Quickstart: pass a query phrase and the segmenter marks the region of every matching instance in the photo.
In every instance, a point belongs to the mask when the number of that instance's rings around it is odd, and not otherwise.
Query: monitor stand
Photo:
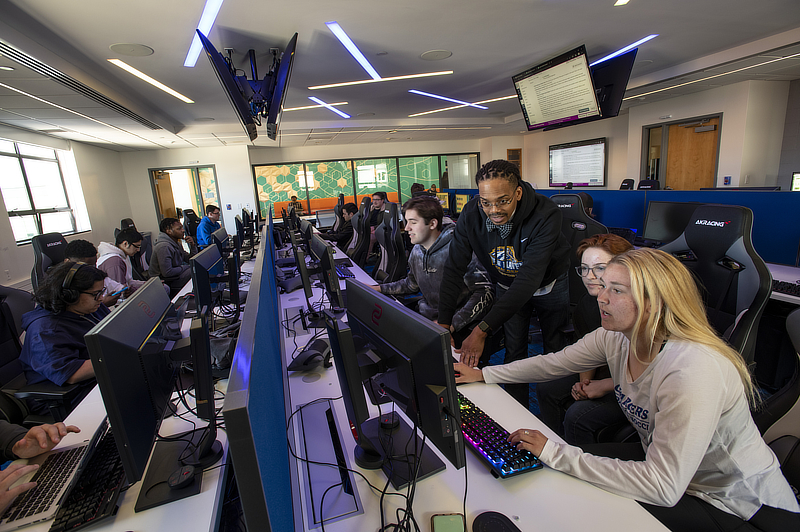
[[[382,468],[385,474],[390,480],[395,490],[402,490],[415,478],[419,481],[445,469],[445,464],[433,451],[428,445],[423,445],[422,437],[414,433],[414,429],[410,426],[396,413],[391,412],[371,419],[362,424],[362,433],[372,444],[377,451],[388,456],[383,462]],[[419,464],[415,458],[420,458]]]
[[[138,512],[198,494],[201,490],[202,485],[203,469],[209,465],[199,467],[193,483],[185,488],[173,489],[169,487],[167,481],[172,473],[183,466],[181,459],[186,463],[187,447],[193,446],[196,448],[202,445],[204,438],[207,438],[206,431],[201,430],[191,435],[191,442],[190,444],[188,434],[186,440],[172,441],[159,440],[154,447],[134,510]],[[220,446],[213,452],[219,452],[217,460],[222,456],[222,449],[218,442],[213,442]]]

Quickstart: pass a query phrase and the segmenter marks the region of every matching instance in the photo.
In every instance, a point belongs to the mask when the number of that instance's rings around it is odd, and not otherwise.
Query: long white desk
[[[217,439],[223,444],[224,454],[222,460],[203,473],[201,492],[194,496],[140,512],[134,512],[134,507],[143,482],[137,482],[121,494],[118,502],[119,510],[116,516],[94,526],[91,530],[100,532],[147,531],[181,531],[185,530],[213,532],[217,527],[219,517],[218,510],[221,506],[222,490],[227,469],[228,453],[227,436],[223,430],[218,430]],[[68,434],[57,447],[72,445],[90,439],[96,429],[105,417],[105,409],[99,388],[95,386],[93,390],[67,418],[65,422],[79,427],[83,431],[79,434]],[[162,436],[174,435],[194,428],[190,423],[171,416],[163,421],[160,432]],[[32,532],[48,530],[53,521],[47,521],[24,529]],[[207,422],[195,420],[198,426],[203,426]]]
[[[447,466],[446,470],[417,483],[413,509],[416,520],[422,530],[429,530],[431,516],[436,513],[462,512],[466,474],[468,478],[467,521],[470,526],[475,517],[484,511],[498,511],[508,516],[523,531],[539,530],[552,532],[590,529],[594,532],[617,532],[621,530],[658,531],[666,530],[660,523],[634,501],[610,493],[563,473],[547,468],[503,480],[495,479],[473,453],[467,449],[467,469],[457,470],[432,447]],[[458,387],[460,391],[507,429],[523,427],[539,429],[549,437],[562,441],[530,412],[514,400],[500,386],[475,383]],[[318,398],[338,398],[341,394],[335,368],[318,368],[312,371],[290,373],[289,383],[292,411]],[[355,482],[364,513],[325,524],[326,531],[374,531],[380,527],[380,494],[372,492],[364,480],[356,475]],[[349,467],[354,469],[353,451],[355,446],[342,400],[332,401]],[[395,510],[403,505],[398,497],[385,497],[384,505],[385,522],[396,522]],[[387,480],[380,471],[358,469],[372,484],[382,488]],[[281,294],[281,308],[296,307],[302,302],[301,293]],[[305,493],[301,490],[304,530],[317,530],[308,519],[308,504]],[[293,449],[301,449],[302,441],[298,423],[294,423],[290,436]],[[300,349],[313,338],[311,334],[294,338]],[[287,340],[287,364],[291,359],[294,343]],[[320,427],[320,437],[327,432],[327,427]],[[370,405],[373,415],[377,415],[377,408]],[[315,288],[315,299],[319,298],[319,288]],[[314,434],[306,434],[305,438],[314,438]],[[352,266],[354,273],[361,268]],[[306,482],[301,474],[301,485]]]

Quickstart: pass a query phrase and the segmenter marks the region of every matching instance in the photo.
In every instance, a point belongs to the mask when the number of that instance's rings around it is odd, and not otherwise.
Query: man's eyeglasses
[[[142,245],[141,243],[137,244],[130,244],[130,245],[138,250],[140,250]]]
[[[493,206],[500,208],[510,205],[515,200],[511,199],[502,199],[497,201],[493,203],[485,201],[482,197],[479,201],[480,206],[484,209],[489,209]]]
[[[608,264],[598,264],[591,268],[583,265],[574,268],[581,277],[586,277],[590,271],[593,273],[596,278],[599,278],[604,272]]]
[[[102,290],[94,292],[82,291],[81,292],[82,294],[86,294],[92,296],[93,299],[98,300],[107,292],[107,288],[103,288]]]

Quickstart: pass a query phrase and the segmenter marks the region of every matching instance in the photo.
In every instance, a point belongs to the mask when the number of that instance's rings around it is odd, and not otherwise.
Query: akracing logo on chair
[[[51,247],[55,246],[62,245],[62,242],[60,241],[56,241],[54,242],[53,242],[46,244],[46,247]]]
[[[724,227],[730,223],[730,221],[714,221],[698,219],[695,223],[697,225],[703,225],[713,227]]]
[[[557,203],[558,207],[563,208],[570,208],[574,206],[574,203]]]

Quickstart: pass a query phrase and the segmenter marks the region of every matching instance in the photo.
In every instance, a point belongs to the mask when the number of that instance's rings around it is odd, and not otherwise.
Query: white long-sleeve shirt
[[[531,358],[500,366],[488,366],[482,370],[486,383],[541,382],[591,369],[607,363],[611,371],[618,403],[641,437],[646,454],[645,462],[617,460],[584,453],[580,448],[548,440],[539,458],[549,466],[587,481],[610,492],[655,505],[674,506],[684,493],[695,496],[722,510],[748,521],[763,504],[800,513],[796,498],[781,472],[777,458],[761,437],[750,413],[742,382],[733,364],[718,353],[704,346],[684,341],[670,340],[642,374],[634,382],[627,369],[629,342],[624,334],[598,329],[560,352]]]

